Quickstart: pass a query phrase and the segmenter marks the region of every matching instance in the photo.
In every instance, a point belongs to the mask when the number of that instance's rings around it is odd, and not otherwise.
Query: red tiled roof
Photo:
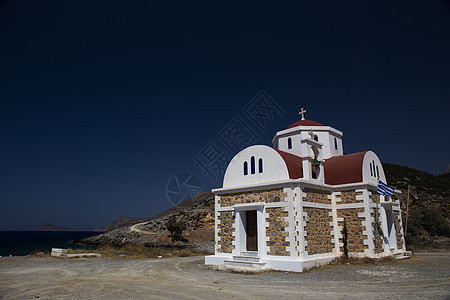
[[[332,157],[326,160],[324,164],[325,176],[325,183],[327,184],[334,185],[351,183],[362,182],[362,168],[364,157],[367,152],[359,152],[359,153],[337,156]]]
[[[278,152],[285,162],[286,165],[288,169],[290,179],[296,179],[301,178],[303,177],[302,164],[302,158],[296,155],[291,154],[277,149],[273,149]]]
[[[288,129],[299,126],[325,126],[321,124],[314,121],[308,120],[301,120],[292,124],[288,127],[286,128]]]

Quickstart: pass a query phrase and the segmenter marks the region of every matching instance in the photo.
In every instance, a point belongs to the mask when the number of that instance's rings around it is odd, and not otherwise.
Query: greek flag
[[[394,192],[394,188],[391,187],[384,183],[380,180],[378,180],[377,194],[382,195],[388,196],[392,196]]]

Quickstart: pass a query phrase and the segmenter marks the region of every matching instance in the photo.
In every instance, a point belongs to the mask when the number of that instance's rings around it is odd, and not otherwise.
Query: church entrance
[[[246,250],[249,251],[258,251],[257,230],[257,211],[255,210],[248,210],[250,211],[246,211],[246,224],[245,228],[246,234]]]

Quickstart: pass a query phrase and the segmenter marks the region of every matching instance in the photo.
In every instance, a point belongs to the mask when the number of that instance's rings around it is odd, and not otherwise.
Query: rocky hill
[[[96,236],[86,238],[80,241],[86,244],[96,245],[109,244],[119,246],[129,243],[136,244],[142,244],[148,246],[173,247],[189,247],[198,250],[214,251],[214,195],[210,192],[203,192],[168,210],[149,219],[145,219],[141,222],[134,218],[121,218],[126,224],[117,228]],[[165,227],[166,222],[174,215],[178,221],[185,222],[186,226],[183,236],[186,240],[184,242],[178,241],[172,241],[168,236],[168,232]],[[115,224],[111,224],[105,227],[113,227],[122,223],[116,219]]]
[[[130,226],[131,226],[138,223],[144,222],[150,220],[149,218],[138,218],[122,216],[105,226],[95,228],[94,231],[104,232],[109,231],[123,227]]]
[[[386,163],[382,163],[387,177],[388,184],[402,191],[401,197],[400,197],[402,209],[405,210],[407,202],[408,186],[409,184],[410,190],[409,209],[413,211],[421,208],[436,209],[440,211],[447,220],[449,220],[450,214],[450,173],[445,173],[441,175],[435,175],[412,168]]]

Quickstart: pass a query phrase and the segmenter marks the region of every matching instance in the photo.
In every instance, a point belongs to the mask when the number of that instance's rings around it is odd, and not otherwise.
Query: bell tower
[[[342,132],[332,127],[324,125],[314,121],[305,119],[305,113],[307,112],[303,107],[298,114],[301,116],[301,120],[293,123],[287,128],[276,133],[272,141],[274,148],[299,156],[303,158],[310,157],[315,160],[316,166],[320,160],[324,160],[336,156],[343,155],[343,144],[342,140],[343,134]]]

